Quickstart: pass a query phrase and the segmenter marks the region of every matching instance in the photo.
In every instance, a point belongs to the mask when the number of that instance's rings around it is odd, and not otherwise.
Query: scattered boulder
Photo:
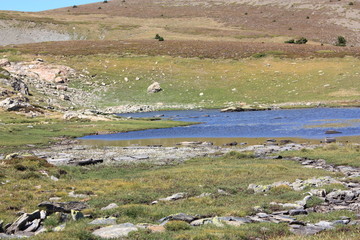
[[[246,106],[238,107],[233,106],[225,108],[220,110],[220,112],[237,112],[254,111],[260,111],[271,110],[271,108],[263,107],[255,107],[244,105]]]
[[[336,141],[336,139],[335,138],[327,137],[325,139],[325,143],[335,143]]]
[[[181,142],[176,145],[188,146],[199,145],[200,145],[204,142],[198,141],[183,141],[185,142]]]
[[[186,193],[177,193],[175,194],[174,194],[165,198],[160,198],[159,201],[173,201],[185,198],[186,197]]]
[[[114,217],[110,217],[106,218],[98,218],[90,222],[89,224],[96,225],[114,225],[116,224],[116,220],[118,220]]]
[[[40,226],[41,222],[46,218],[47,213],[44,211],[37,210],[30,214],[26,213],[22,214],[15,222],[6,227],[6,234],[14,234],[23,232],[32,233],[36,231]]]
[[[193,216],[185,214],[186,213],[178,213],[180,214],[171,215],[161,219],[158,221],[160,222],[175,221],[184,221],[189,223],[193,221],[198,218]]]
[[[134,231],[138,231],[138,226],[137,228],[134,224],[128,223],[123,223],[125,224],[121,224],[109,226],[98,229],[93,232],[94,235],[105,239],[109,239],[118,238],[127,237],[129,233]]]
[[[289,210],[289,214],[290,216],[303,215],[307,215],[308,213],[306,210],[302,209],[291,209],[293,210]]]
[[[325,134],[337,134],[342,133],[342,132],[334,130],[327,130],[326,132],[325,130]]]
[[[305,226],[301,225],[293,224],[295,225],[290,225],[290,231],[295,234],[298,235],[313,235],[320,232],[324,230],[322,227],[313,225],[311,224]]]
[[[108,210],[120,207],[115,203],[111,203],[107,206],[100,209],[103,210]]]
[[[335,204],[344,203],[348,203],[360,200],[360,191],[358,190],[336,190],[338,191],[334,191],[326,195],[325,201]]]
[[[89,208],[89,207],[86,203],[82,202],[71,201],[69,202],[43,202],[38,205],[38,207],[42,207],[46,208],[49,213],[59,212],[70,213],[71,213],[71,210],[75,210],[80,211]]]
[[[162,91],[162,89],[159,83],[157,82],[155,82],[149,86],[147,90],[148,93],[156,93]]]
[[[232,142],[224,144],[224,146],[236,146],[239,144],[235,141],[233,142]]]

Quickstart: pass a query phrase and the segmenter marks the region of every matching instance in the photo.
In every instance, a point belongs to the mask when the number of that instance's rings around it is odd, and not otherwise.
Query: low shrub
[[[338,36],[337,41],[335,45],[338,46],[346,46],[347,42],[347,40],[342,36]]]
[[[168,222],[165,226],[165,229],[169,231],[175,231],[186,230],[190,229],[190,225],[187,223],[183,221],[172,221]]]
[[[283,43],[294,44],[306,44],[308,41],[306,38],[302,37],[301,38],[297,40],[293,39],[288,40]]]
[[[307,201],[306,206],[307,208],[314,207],[323,203],[325,201],[319,198],[320,197],[313,196],[312,198]]]

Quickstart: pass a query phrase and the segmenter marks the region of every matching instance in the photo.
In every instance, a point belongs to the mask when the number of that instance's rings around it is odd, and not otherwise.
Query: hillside
[[[360,40],[358,33],[360,29],[360,21],[358,17],[360,10],[360,3],[348,1],[310,0],[294,0],[290,1],[278,0],[257,1],[253,0],[219,0],[215,1],[205,0],[200,1],[170,0],[113,0],[106,3],[102,2],[35,13],[12,12],[0,11],[0,33],[7,35],[6,41],[2,38],[2,44],[62,40],[76,39],[99,40],[138,40],[151,39],[157,32],[168,40],[196,40],[219,41],[260,42],[270,42],[281,43],[291,38],[307,37],[311,44],[334,44],[338,35],[345,36],[348,41],[348,45],[359,46]],[[11,30],[17,32],[23,30],[21,34],[9,34]],[[23,32],[24,26],[28,26],[27,32]],[[37,33],[43,30],[42,34]]]
[[[263,38],[270,41],[277,41],[278,36],[304,36],[314,41],[325,43],[333,43],[338,35],[343,35],[347,37],[350,45],[359,45],[360,41],[357,33],[360,29],[360,21],[358,17],[360,10],[360,4],[356,3],[350,6],[350,1],[308,0],[268,0],[264,1],[252,0],[218,0],[214,1],[206,0],[197,1],[177,0],[112,0],[106,4],[100,3],[54,10],[41,13],[47,15],[65,16],[76,19],[84,19],[102,15],[101,20],[102,24],[110,19],[118,23],[121,29],[121,24],[126,25],[126,19],[133,19],[132,24],[137,30],[130,38],[144,38],[146,30],[152,27],[172,38],[178,35],[188,38],[200,38],[204,36],[221,37],[226,37],[238,39],[244,39]],[[117,38],[114,36],[107,36],[105,27],[104,32],[105,38]]]
[[[358,76],[358,58],[360,54],[360,43],[357,38],[358,25],[356,16],[360,10],[360,4],[347,1],[285,1],[275,0],[259,1],[241,0],[225,1],[221,0],[215,1],[206,0],[200,1],[113,0],[106,3],[103,2],[33,13],[13,12],[0,11],[0,31],[3,37],[3,44],[16,43],[2,48],[3,55],[14,62],[33,60],[40,56],[46,63],[55,64],[61,63],[74,69],[78,73],[64,84],[92,97],[91,101],[72,102],[76,108],[92,107],[96,109],[136,103],[142,105],[153,105],[166,107],[220,107],[241,103],[252,104],[311,105],[358,105],[359,87],[355,84]],[[164,91],[151,95],[146,94],[147,87],[154,82],[159,82]],[[343,35],[348,42],[346,47],[333,46],[338,35]],[[309,40],[306,44],[287,44],[283,41],[305,37]],[[158,41],[154,39],[155,34],[160,34],[166,41]],[[38,105],[44,105],[40,100],[44,97],[34,97]],[[68,93],[70,99],[78,98],[73,94]],[[79,73],[87,76],[79,78]],[[32,89],[36,94],[39,89]],[[69,106],[65,100],[65,108]],[[31,44],[18,45],[27,42]]]

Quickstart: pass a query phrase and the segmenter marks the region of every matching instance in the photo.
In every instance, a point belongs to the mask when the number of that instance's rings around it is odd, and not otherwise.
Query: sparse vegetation
[[[160,41],[164,41],[164,38],[162,37],[158,34],[156,34],[155,39],[159,40]]]
[[[164,127],[171,127],[185,124],[178,122],[152,121],[134,120],[121,121],[103,122],[97,122],[71,121],[67,121],[60,119],[55,116],[51,119],[27,117],[7,112],[1,112],[1,123],[4,124],[0,129],[0,147],[1,145],[0,153],[4,151],[10,151],[14,148],[17,149],[21,146],[27,144],[47,144],[52,141],[56,141],[56,137],[66,136],[72,138],[104,131],[113,132],[117,132],[140,129]],[[28,127],[31,123],[34,127],[32,128]],[[48,124],[41,124],[46,120]],[[9,150],[6,150],[5,146],[7,146]]]
[[[306,44],[308,41],[306,38],[302,37],[301,38],[297,40],[293,39],[288,40],[283,43],[294,44]]]
[[[338,165],[347,165],[360,167],[360,147],[351,145],[343,146],[336,144],[331,144],[320,148],[313,150],[298,152],[292,152],[284,153],[285,156],[296,156],[294,155],[305,157],[312,159],[326,159],[328,163]]]
[[[199,214],[215,216],[243,216],[253,213],[252,208],[257,205],[267,208],[270,202],[295,201],[302,198],[304,192],[296,192],[292,190],[270,192],[266,195],[254,195],[244,191],[250,183],[267,184],[281,180],[293,181],[297,178],[305,179],[316,176],[328,175],[329,173],[316,169],[310,169],[304,173],[302,166],[294,162],[249,158],[245,155],[232,153],[228,156],[217,158],[208,157],[190,160],[180,165],[157,167],[150,165],[136,165],[128,164],[116,166],[64,167],[56,167],[42,164],[42,160],[16,159],[8,162],[1,161],[3,171],[9,183],[3,185],[0,194],[0,218],[8,222],[15,218],[14,213],[20,209],[27,212],[32,212],[38,203],[54,196],[61,196],[64,201],[73,199],[67,195],[73,189],[80,193],[84,193],[90,190],[96,195],[91,196],[88,202],[92,208],[87,211],[94,217],[101,217],[105,213],[97,209],[115,201],[121,207],[106,211],[106,214],[119,216],[117,221],[122,222],[144,223],[142,222],[156,223],[158,219],[173,214],[181,212],[194,215]],[[257,231],[265,225],[269,230],[261,234],[276,237],[289,234],[286,225],[278,224],[252,224],[241,227],[218,228],[213,226],[204,227],[209,230],[219,230],[220,236],[228,236],[231,240],[236,235],[257,236]],[[189,233],[193,236],[203,236],[204,228],[194,228],[183,222],[170,222],[164,226],[169,230],[162,234],[173,240],[177,235]],[[89,220],[77,222],[68,222],[65,232],[51,232],[38,235],[35,239],[54,239],[61,235],[63,240],[74,234],[74,230],[80,227],[84,234],[91,230],[86,224]],[[188,199],[154,205],[148,205],[151,201],[181,191],[186,192],[190,195]],[[44,175],[38,174],[38,178],[31,178],[31,182],[21,177],[28,173],[33,173],[45,170],[50,175],[58,176],[60,181],[54,182]],[[147,236],[146,239],[160,236],[145,232],[130,235],[130,239],[137,239],[138,234]],[[45,222],[48,227],[57,225],[59,219],[55,215]],[[24,172],[13,167],[17,164],[31,166],[32,170],[28,169]],[[218,187],[231,192],[232,196],[217,195]],[[214,197],[194,198],[204,192],[214,193]],[[67,175],[59,175],[59,170],[66,171]],[[41,190],[34,187],[41,185]]]

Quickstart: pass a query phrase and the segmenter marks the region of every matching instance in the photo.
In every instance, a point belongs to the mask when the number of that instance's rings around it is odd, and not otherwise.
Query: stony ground
[[[263,145],[222,148],[191,142],[181,143],[192,147],[185,146],[173,148],[153,147],[135,147],[121,148],[115,147],[101,148],[79,145],[65,145],[8,155],[2,162],[15,161],[18,171],[27,171],[27,163],[32,155],[42,158],[47,158],[48,163],[78,165],[78,167],[63,168],[63,175],[52,176],[55,169],[39,170],[42,175],[59,188],[67,174],[82,174],[77,170],[92,172],[92,165],[96,165],[95,178],[102,183],[104,176],[101,174],[107,174],[113,184],[126,184],[111,176],[117,173],[108,170],[117,166],[126,168],[134,164],[141,168],[134,171],[129,168],[131,174],[127,180],[125,170],[122,181],[133,181],[138,173],[141,182],[147,181],[148,174],[143,166],[164,165],[159,169],[150,170],[150,176],[155,182],[159,172],[163,178],[164,170],[170,175],[176,173],[182,175],[177,169],[187,169],[188,160],[193,167],[192,171],[202,174],[209,169],[216,171],[221,165],[224,172],[230,162],[243,162],[249,171],[252,164],[262,168],[261,164],[267,164],[269,173],[274,171],[272,164],[277,168],[281,166],[286,169],[289,163],[303,172],[303,176],[294,180],[281,180],[287,178],[279,172],[283,177],[272,177],[281,181],[263,184],[259,174],[257,182],[251,175],[251,181],[242,193],[228,187],[220,187],[216,184],[216,191],[212,190],[195,192],[188,187],[186,191],[176,192],[172,188],[172,194],[168,195],[162,191],[153,198],[149,198],[140,205],[125,203],[121,206],[118,200],[109,204],[109,196],[103,196],[95,186],[90,187],[94,191],[82,191],[69,188],[68,196],[52,197],[38,204],[39,209],[31,213],[21,213],[18,219],[0,229],[0,237],[23,237],[36,235],[35,239],[43,239],[52,236],[53,240],[74,232],[72,226],[82,226],[83,231],[75,231],[76,235],[72,239],[83,239],[79,236],[86,236],[90,239],[103,239],[127,237],[127,239],[172,239],[183,234],[188,239],[196,239],[201,236],[212,236],[213,240],[226,236],[231,240],[236,236],[255,237],[263,230],[263,239],[278,239],[284,236],[310,236],[316,234],[326,237],[328,233],[334,237],[341,233],[342,229],[347,232],[347,239],[354,239],[358,230],[359,216],[360,185],[357,180],[360,176],[360,169],[352,166],[328,164],[325,159],[311,159],[300,157],[281,157],[282,151],[296,153],[316,150],[320,146],[295,144],[277,145],[272,140]],[[238,202],[237,198],[243,199],[251,197],[264,198],[266,205],[256,205],[259,201],[249,202],[246,206],[253,209],[249,212],[232,214],[219,213],[214,215],[210,209],[200,207],[203,203],[212,199],[226,203],[233,201]],[[156,213],[154,221],[139,224],[150,216],[139,210],[140,206],[151,212],[155,209],[170,207],[166,212],[173,212],[169,216]],[[7,188],[13,184],[11,180],[3,180],[2,185]],[[210,168],[206,167],[204,153],[210,157]],[[199,157],[201,169],[197,168],[197,161],[184,159]],[[186,212],[174,212],[171,207],[178,207]],[[218,177],[213,174],[212,178],[204,177],[205,182]],[[133,195],[138,187],[128,189]],[[340,144],[341,151],[348,147]],[[359,145],[351,145],[351,148],[357,149]],[[110,164],[110,169],[100,170]],[[123,223],[125,219],[135,223]],[[89,175],[85,181],[90,180],[93,176]],[[74,200],[64,202],[62,198]],[[103,207],[95,210],[94,205]],[[77,177],[73,176],[73,181],[78,181]],[[197,180],[186,173],[193,181]],[[198,205],[195,209],[189,206]],[[234,170],[242,168],[238,165]],[[204,210],[210,211],[204,215]],[[197,211],[203,214],[193,214]],[[161,185],[166,184],[163,179]],[[102,200],[96,201],[99,196]],[[26,169],[21,170],[20,165]],[[243,176],[241,172],[237,177]],[[239,232],[245,230],[246,234]],[[159,214],[162,218],[156,218]],[[231,203],[228,207],[233,208]],[[48,232],[49,227],[53,230]]]

